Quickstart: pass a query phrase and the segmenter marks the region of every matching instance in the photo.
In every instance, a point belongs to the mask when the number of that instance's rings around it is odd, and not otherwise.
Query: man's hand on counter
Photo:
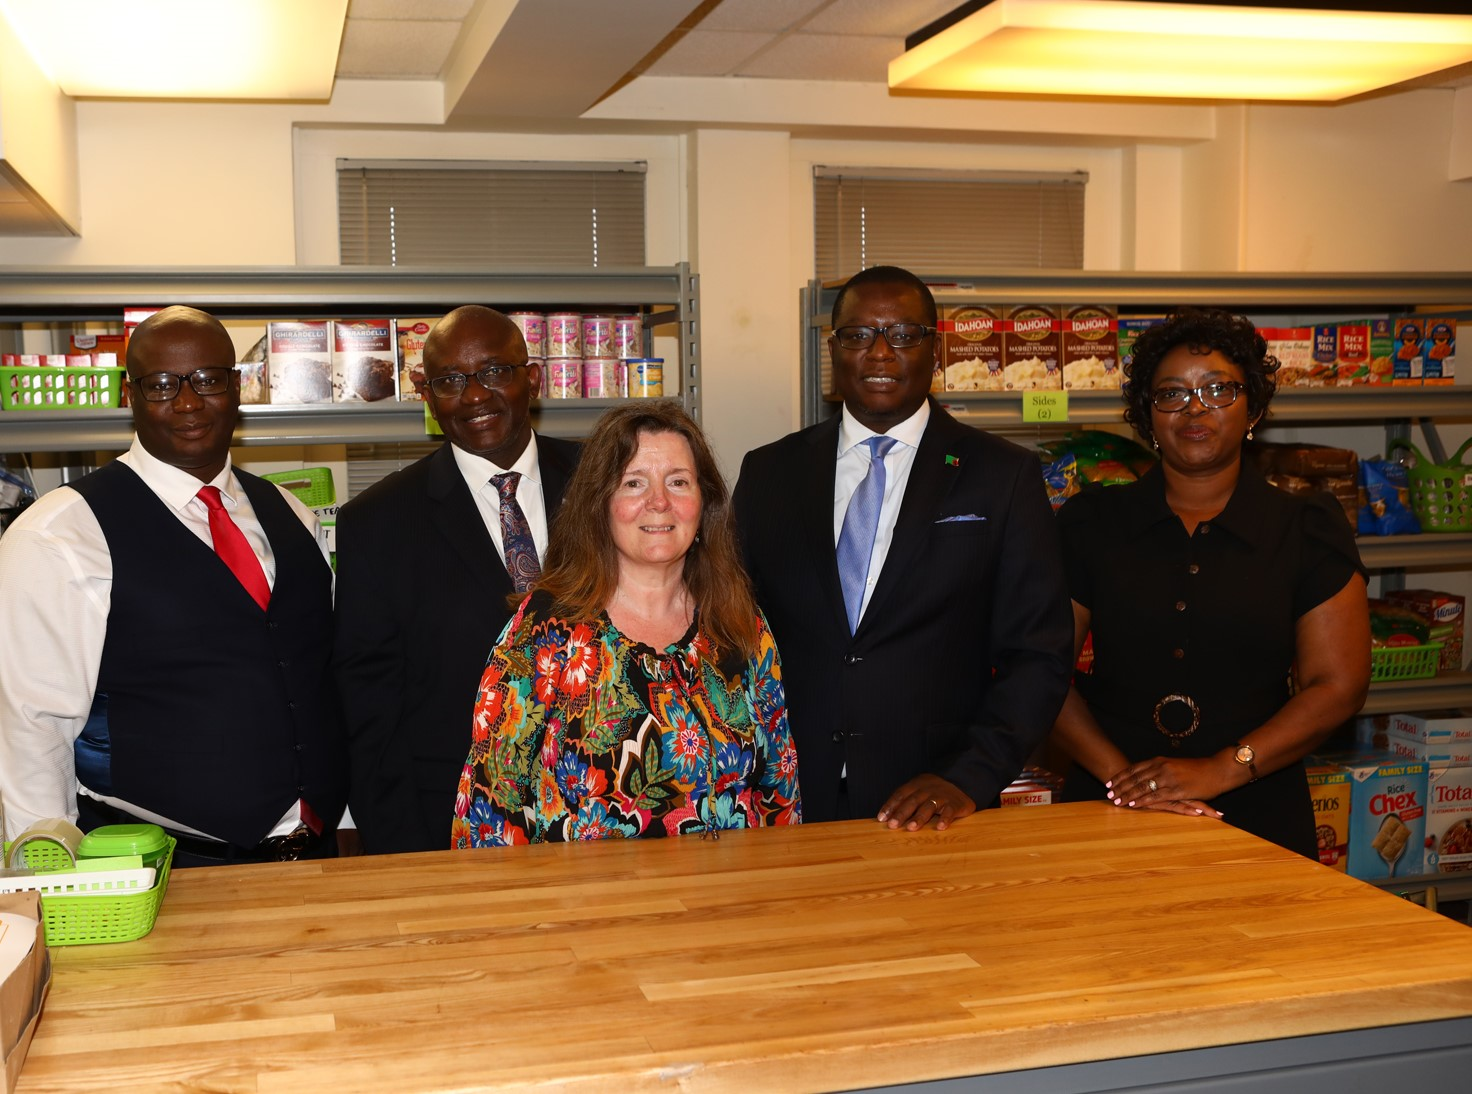
[[[926,773],[913,778],[894,791],[880,809],[877,819],[892,829],[903,827],[911,831],[918,830],[934,819],[937,830],[944,830],[951,824],[976,812],[975,802],[954,784],[936,775]]]

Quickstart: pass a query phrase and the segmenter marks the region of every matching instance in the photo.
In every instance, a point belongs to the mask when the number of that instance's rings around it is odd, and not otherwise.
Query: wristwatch
[[[1233,759],[1238,763],[1248,767],[1251,775],[1249,782],[1255,782],[1258,778],[1258,773],[1255,764],[1255,750],[1249,745],[1237,743]]]

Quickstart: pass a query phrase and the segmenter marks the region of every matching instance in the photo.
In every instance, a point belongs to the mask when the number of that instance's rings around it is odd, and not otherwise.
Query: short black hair
[[[1198,355],[1218,351],[1243,371],[1250,420],[1255,423],[1265,416],[1277,385],[1275,374],[1281,363],[1267,351],[1267,343],[1247,317],[1217,308],[1182,307],[1169,313],[1164,320],[1143,330],[1133,345],[1131,359],[1124,367],[1126,377],[1121,390],[1126,403],[1125,419],[1146,441],[1153,439],[1150,399],[1155,371],[1167,353],[1184,344]]]
[[[834,300],[831,316],[831,324],[836,327],[846,295],[853,288],[872,284],[912,288],[919,293],[926,309],[925,323],[930,326],[936,326],[938,322],[937,307],[931,290],[918,276],[901,267],[880,265],[867,268],[854,275],[839,291]]]

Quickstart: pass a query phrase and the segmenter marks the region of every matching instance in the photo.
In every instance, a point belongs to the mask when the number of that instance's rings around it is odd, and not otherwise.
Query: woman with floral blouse
[[[788,725],[779,656],[740,563],[725,485],[700,429],[676,403],[667,401],[615,409],[604,416],[589,439],[553,528],[543,573],[506,628],[483,674],[452,824],[452,845],[457,848],[624,837],[654,837],[801,822],[797,759]]]

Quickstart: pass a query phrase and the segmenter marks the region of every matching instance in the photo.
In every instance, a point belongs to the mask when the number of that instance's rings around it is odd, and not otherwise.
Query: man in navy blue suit
[[[853,277],[835,299],[829,350],[843,413],[747,454],[733,497],[748,568],[781,652],[791,725],[798,752],[806,821],[875,817],[892,828],[944,827],[996,802],[1049,730],[1068,690],[1074,628],[1056,531],[1036,454],[956,421],[928,396],[938,356],[937,308],[927,285],[898,267],[873,267]]]

